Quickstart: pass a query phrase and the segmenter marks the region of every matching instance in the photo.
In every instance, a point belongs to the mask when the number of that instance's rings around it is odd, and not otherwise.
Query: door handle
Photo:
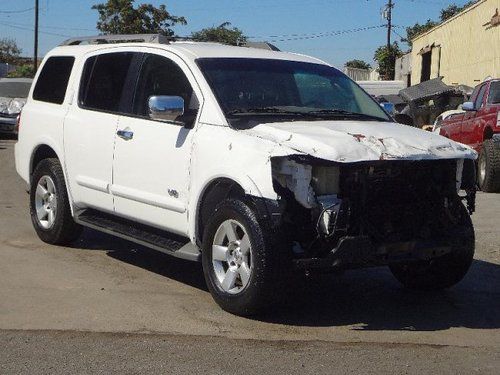
[[[133,139],[133,137],[134,133],[132,131],[128,130],[118,130],[116,134],[121,138],[125,140],[129,140]]]

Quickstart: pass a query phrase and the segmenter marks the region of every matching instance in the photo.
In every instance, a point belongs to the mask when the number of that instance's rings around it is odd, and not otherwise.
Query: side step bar
[[[197,262],[201,261],[201,254],[198,248],[187,238],[152,227],[129,220],[95,210],[87,209],[76,216],[75,220],[78,224],[118,237],[125,239],[155,250],[183,259]]]

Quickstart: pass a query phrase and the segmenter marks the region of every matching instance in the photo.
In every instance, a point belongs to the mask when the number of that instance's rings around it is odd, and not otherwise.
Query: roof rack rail
[[[135,43],[139,42],[144,43],[148,43],[169,44],[169,38],[163,35],[159,34],[116,34],[114,35],[102,35],[82,37],[77,37],[66,40],[59,45],[62,46],[69,46],[80,45],[84,43],[89,44],[98,44],[121,43]]]

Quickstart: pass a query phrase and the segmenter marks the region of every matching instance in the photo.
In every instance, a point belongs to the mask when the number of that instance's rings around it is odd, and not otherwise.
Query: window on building
[[[62,104],[65,97],[68,83],[75,59],[70,56],[59,56],[57,57],[50,57],[44,65],[36,84],[33,94],[33,99],[35,100],[58,104]]]
[[[424,82],[430,80],[431,74],[432,55],[432,51],[427,52],[423,53],[422,58],[421,79],[420,82]]]

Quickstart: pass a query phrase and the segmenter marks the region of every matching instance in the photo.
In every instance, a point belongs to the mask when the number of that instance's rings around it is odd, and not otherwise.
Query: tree
[[[345,63],[345,67],[357,68],[358,69],[371,70],[371,68],[372,68],[370,64],[362,60],[361,60],[353,59],[355,60],[351,60]]]
[[[394,42],[388,49],[387,45],[381,46],[375,51],[374,59],[379,65],[378,71],[381,76],[386,80],[393,80],[395,75],[395,63],[396,59],[402,56],[403,54],[399,47],[398,43]]]
[[[217,27],[205,28],[199,31],[191,33],[191,38],[197,41],[210,42],[217,42],[232,45],[239,45],[247,41],[247,37],[243,33],[243,31],[235,27],[229,28],[232,24],[230,22],[226,22]]]
[[[465,9],[477,2],[477,0],[471,0],[473,1],[469,1],[462,6],[461,7],[454,4],[449,5],[448,7],[441,10],[441,12],[440,16],[441,22],[443,22],[461,12]]]
[[[151,4],[142,4],[134,9],[134,0],[107,0],[107,2],[91,6],[99,12],[99,19],[97,23],[97,29],[104,34],[142,34],[147,33],[160,34],[168,36],[174,36],[175,34],[172,27],[178,24],[183,25],[187,24],[185,17],[178,17],[171,14],[167,11],[165,5],[161,5],[157,8]]]
[[[4,63],[15,64],[19,58],[21,50],[17,45],[14,39],[6,38],[2,38],[0,41],[0,63]]]
[[[7,77],[12,78],[33,78],[35,74],[34,68],[32,64],[25,64],[17,66],[15,70],[8,73]]]
[[[406,34],[407,34],[406,38],[402,39],[402,41],[406,42],[411,48],[412,44],[412,40],[417,36],[433,28],[439,24],[438,22],[435,22],[429,19],[423,24],[416,23],[412,26],[406,28]]]

